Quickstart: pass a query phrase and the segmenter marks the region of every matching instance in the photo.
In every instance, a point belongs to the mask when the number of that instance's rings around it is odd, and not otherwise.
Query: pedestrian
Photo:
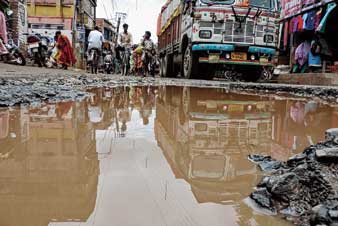
[[[7,48],[6,47],[4,43],[2,38],[0,36],[0,56],[3,55],[8,54]]]
[[[99,51],[99,55],[101,54],[102,50],[102,48],[104,40],[103,34],[101,32],[99,27],[97,26],[95,26],[94,30],[89,33],[88,40],[89,45],[88,46],[88,54],[90,54],[90,51],[93,49],[95,49]]]
[[[0,38],[2,38],[3,43],[6,44],[7,44],[8,41],[7,32],[6,18],[5,14],[0,11]]]
[[[127,48],[131,48],[133,44],[133,38],[132,34],[128,31],[129,27],[129,25],[127,24],[123,24],[123,32],[119,34],[119,36],[118,43],[123,47]]]
[[[69,65],[70,66],[71,66],[75,64],[76,62],[75,56],[74,55],[72,46],[70,41],[66,35],[62,35],[61,32],[62,31],[57,31],[55,35],[56,37],[56,45],[58,49],[60,52],[60,54],[58,58],[58,64],[62,65],[63,69],[67,70]]]

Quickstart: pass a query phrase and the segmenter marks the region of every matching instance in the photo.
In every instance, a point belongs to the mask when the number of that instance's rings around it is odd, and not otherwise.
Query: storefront
[[[0,38],[6,42],[7,42],[7,15],[9,14],[10,10],[9,2],[6,0],[0,0]]]
[[[280,47],[282,56],[287,56],[291,69],[292,73],[338,72],[338,23],[338,10],[337,3],[333,0],[324,0],[320,1],[316,0],[282,0],[281,31]]]

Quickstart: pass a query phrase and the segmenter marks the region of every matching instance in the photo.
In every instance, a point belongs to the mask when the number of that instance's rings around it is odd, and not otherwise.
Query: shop
[[[292,73],[337,73],[338,71],[338,13],[338,8],[337,3],[333,0],[324,0],[320,1],[316,0],[282,0],[281,31],[280,42],[281,58],[284,58],[284,63],[289,64]]]
[[[0,0],[0,37],[6,44],[7,42],[7,34],[8,18],[7,18],[10,13],[11,12],[10,7],[8,0]]]

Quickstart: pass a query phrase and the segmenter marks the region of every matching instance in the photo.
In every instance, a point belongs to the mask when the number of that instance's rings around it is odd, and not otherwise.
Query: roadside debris
[[[264,177],[258,185],[256,189],[250,196],[260,207],[276,214],[282,214],[288,220],[299,226],[312,225],[325,225],[329,226],[338,225],[338,182],[337,178],[338,174],[338,144],[337,139],[338,129],[331,129],[326,132],[327,141],[309,147],[302,153],[292,157],[286,162],[279,162],[267,156],[250,155],[249,159],[258,164],[263,171],[271,173],[271,175]]]

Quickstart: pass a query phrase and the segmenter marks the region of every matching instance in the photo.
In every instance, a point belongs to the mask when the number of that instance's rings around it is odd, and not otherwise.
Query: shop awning
[[[283,21],[299,15],[301,15],[324,6],[325,6],[330,3],[337,2],[334,0],[323,0],[317,3],[312,4],[308,6],[306,6],[302,8],[301,7],[301,5],[299,6],[298,7],[302,9],[298,10],[296,12],[289,15],[283,16],[282,17],[280,21]],[[302,1],[299,1],[299,4],[303,4],[302,3]],[[296,4],[293,5],[297,8]],[[282,12],[285,11],[283,8]]]

